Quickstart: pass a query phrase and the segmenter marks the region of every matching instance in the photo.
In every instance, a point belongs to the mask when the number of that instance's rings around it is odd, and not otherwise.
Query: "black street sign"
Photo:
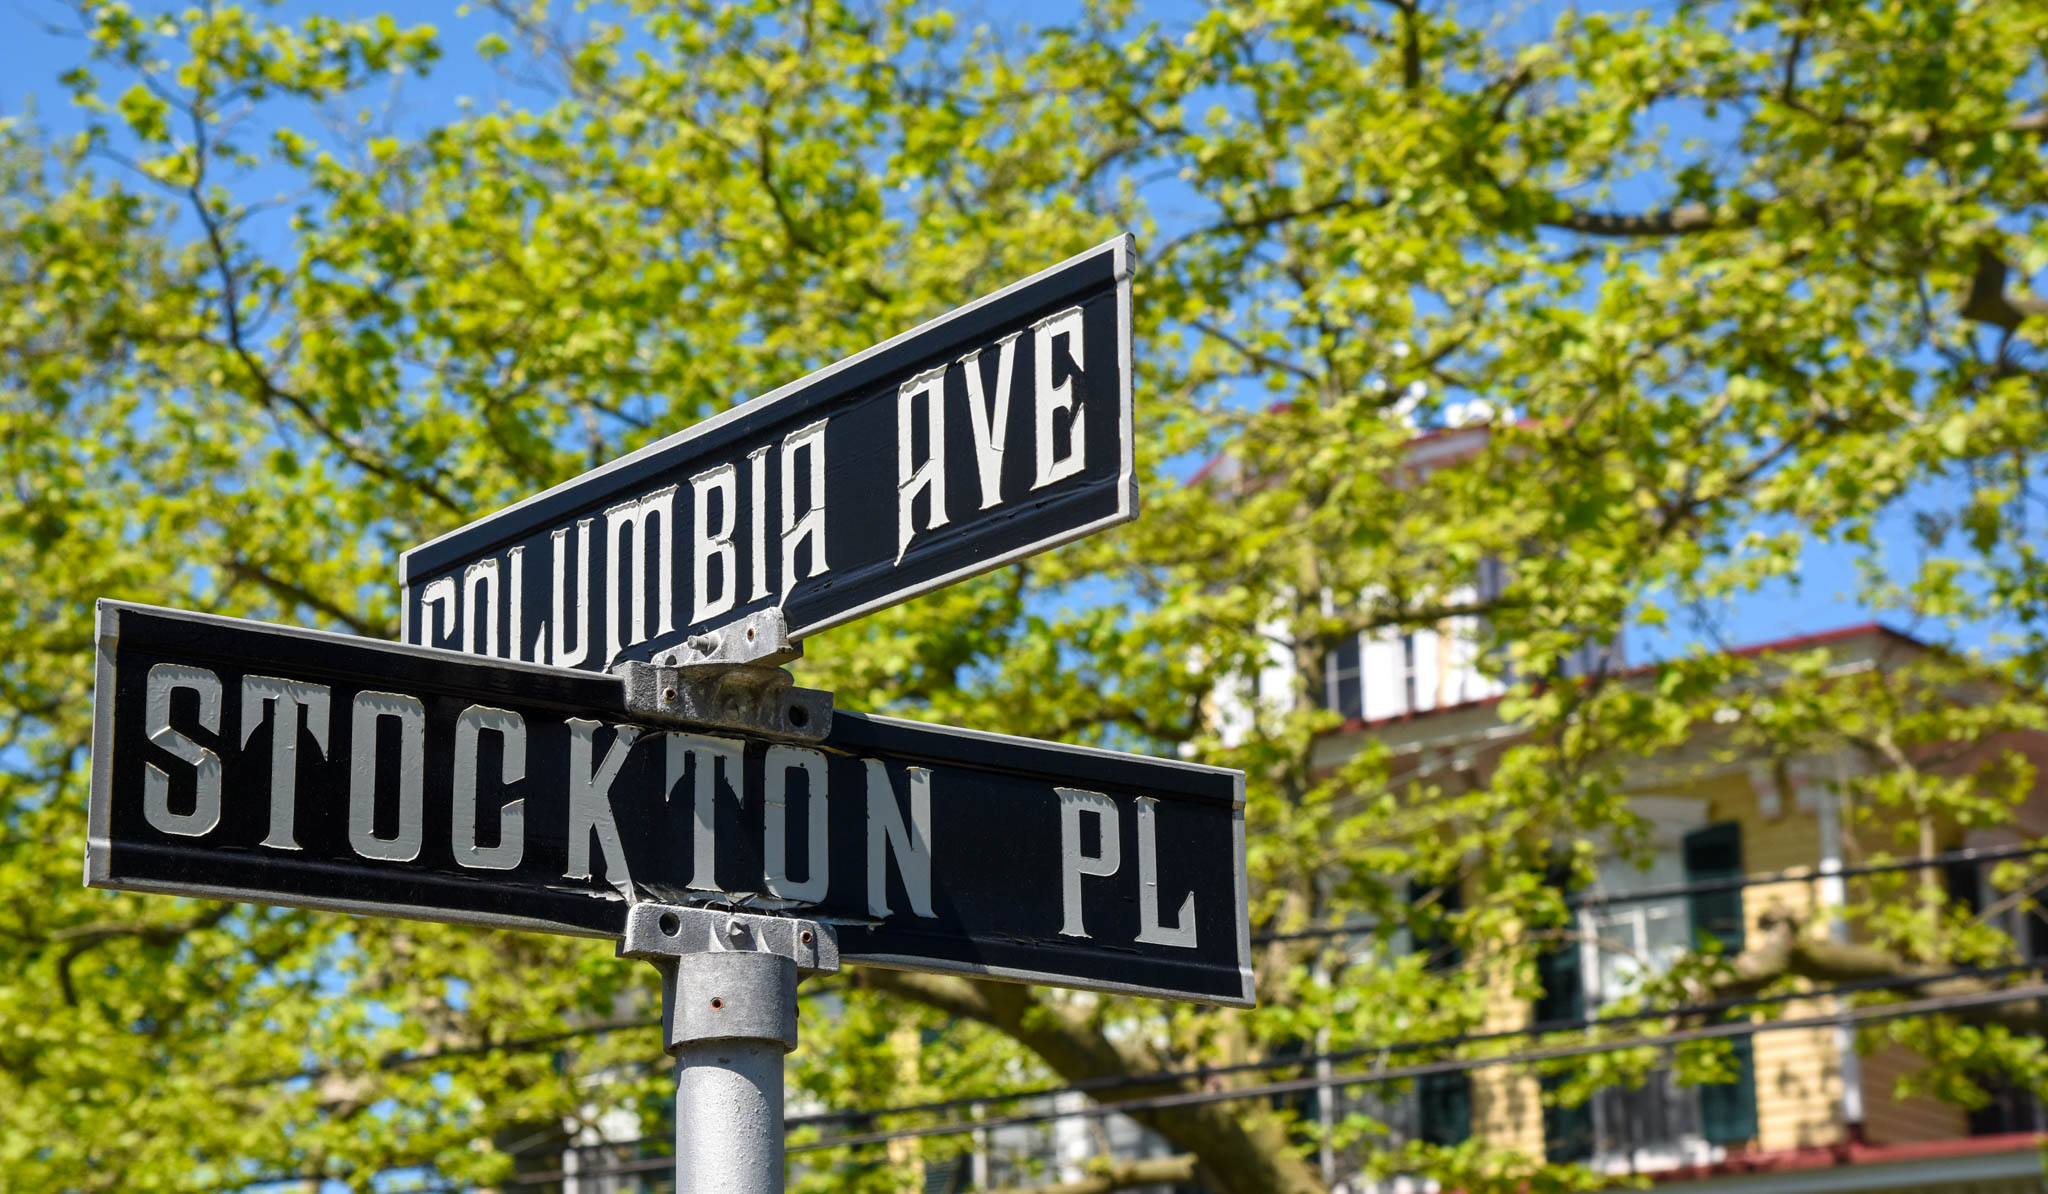
[[[406,642],[598,672],[621,660],[651,660],[691,636],[768,607],[780,607],[795,639],[1135,517],[1131,380],[1131,239],[1125,235],[895,338],[405,553],[400,566]]]
[[[87,883],[99,886],[618,938],[630,902],[653,901],[788,911],[835,925],[843,957],[871,963],[1235,1005],[1251,1003],[1241,772],[842,712],[816,746],[750,741],[632,723],[616,679],[452,652],[122,603],[100,602]]]

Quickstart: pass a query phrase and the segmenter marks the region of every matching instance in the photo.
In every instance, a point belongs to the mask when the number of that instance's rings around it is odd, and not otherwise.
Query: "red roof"
[[[1971,1156],[2036,1149],[2048,1142],[2048,1134],[2025,1132],[1974,1137],[1961,1137],[1877,1146],[1853,1140],[1831,1145],[1781,1150],[1731,1153],[1725,1160],[1711,1165],[1689,1166],[1650,1175],[1659,1183],[1741,1175],[1803,1171],[1851,1165],[1875,1165]]]

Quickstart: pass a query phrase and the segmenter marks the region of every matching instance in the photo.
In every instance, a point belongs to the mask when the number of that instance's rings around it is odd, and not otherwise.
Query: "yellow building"
[[[2030,1097],[2009,1091],[1982,1111],[1894,1095],[1897,1079],[1917,1062],[1901,1049],[1858,1055],[1851,1026],[1823,1023],[1806,1027],[1764,1028],[1738,1043],[1743,1077],[1720,1087],[1682,1086],[1661,1072],[1639,1089],[1602,1091],[1580,1108],[1546,1107],[1540,1080],[1525,1067],[1496,1067],[1420,1082],[1405,1112],[1365,1094],[1346,1094],[1413,1135],[1447,1144],[1467,1134],[1554,1160],[1578,1160],[1607,1172],[1639,1174],[1676,1193],[1932,1190],[1998,1194],[2043,1190],[2043,1108]],[[1732,949],[1793,924],[1847,943],[1856,931],[1839,913],[1860,863],[1882,849],[1876,835],[1845,829],[1837,788],[1853,761],[1835,756],[1772,762],[1734,757],[1704,742],[1634,772],[1630,803],[1650,826],[1651,864],[1615,857],[1602,862],[1594,887],[1573,893],[1578,942],[1553,952],[1541,967],[1545,995],[1534,1005],[1503,997],[1488,1030],[1524,1029],[1533,1023],[1584,1023],[1710,934]],[[1471,767],[1514,735],[1497,717],[1497,692],[1445,637],[1424,633],[1365,635],[1329,659],[1329,704],[1351,719],[1318,747],[1331,766],[1372,740],[1392,750],[1397,773]],[[1987,856],[2048,829],[2047,791],[2006,829],[1946,834],[1939,874],[1952,899],[1980,906],[1989,893]],[[1750,654],[1825,648],[1835,673],[1883,667],[1928,648],[1907,636],[1869,625],[1747,648]],[[1782,1020],[1828,1020],[1844,1007],[1833,996],[1786,1004]],[[2040,921],[2007,913],[2016,939],[2033,954],[2048,946]],[[1344,1185],[1343,1159],[1324,1156],[1330,1178]],[[2002,742],[2048,759],[2043,742]]]

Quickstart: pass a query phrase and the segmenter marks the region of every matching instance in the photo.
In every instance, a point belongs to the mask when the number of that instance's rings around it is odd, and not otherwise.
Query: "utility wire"
[[[786,1126],[797,1127],[1014,1102],[1066,1093],[1092,1093],[1249,1072],[1282,1070],[1373,1055],[1419,1052],[1476,1043],[1906,987],[1957,978],[1990,978],[2041,968],[2033,963],[1984,968],[1957,968],[1938,973],[1856,981],[1774,996],[1753,996],[1610,1016],[1531,1024],[1524,1027],[1231,1065],[1114,1076],[1065,1084],[879,1108],[789,1117]],[[1789,1020],[1729,1023],[1607,1046],[1572,1046],[1470,1061],[1431,1062],[1362,1074],[1290,1079],[1191,1099],[1198,1102],[1376,1082],[1525,1061],[1817,1025],[1834,1025],[1923,1014],[1909,1009],[1943,1010],[1934,999]],[[1584,892],[1565,898],[1567,908],[1596,908],[1742,890],[1752,887],[1842,879],[1967,863],[1982,864],[2048,854],[2048,845],[1958,849],[1923,858],[1825,869],[1805,867],[1758,875],[1695,882],[1617,893]],[[841,1136],[790,1148],[796,1151],[954,1133],[1079,1116],[1089,1117],[1182,1105],[1192,1097],[1184,1094],[1095,1105],[1073,1111],[1012,1116],[937,1127]],[[390,1070],[455,1058],[541,1048],[618,1031],[660,1027],[659,1017],[610,1020],[528,1037],[383,1057],[375,1067]],[[1374,931],[1376,922],[1356,922],[1294,932],[1254,934],[1255,943],[1327,938]],[[2048,992],[2048,988],[2019,988],[1954,998],[1957,1007],[2013,1001]],[[330,1066],[308,1068],[240,1083],[244,1088],[320,1078],[336,1071]],[[583,1176],[647,1172],[673,1164],[669,1157],[625,1166],[580,1171]],[[241,1188],[304,1179],[295,1176],[255,1181]],[[512,1184],[549,1180],[547,1175],[520,1176]]]
[[[1362,1046],[1349,1049],[1248,1062],[1126,1074],[995,1093],[876,1108],[816,1113],[789,1119],[790,1127],[878,1117],[952,1110],[971,1105],[999,1104],[1069,1093],[1093,1093],[1184,1080],[1201,1080],[1238,1073],[1292,1069],[1311,1064],[1346,1061],[1373,1055],[1420,1052],[1469,1044],[1655,1020],[1680,1018],[1854,994],[1924,986],[1934,982],[1968,978],[1991,979],[2044,969],[2041,961],[1986,967],[1958,967],[1920,974],[1853,980],[1776,995],[1754,995],[1575,1019],[1532,1022],[1522,1027]],[[380,1069],[395,1069],[449,1058],[536,1048],[586,1036],[637,1028],[659,1028],[660,1018],[607,1021],[550,1034],[413,1054],[397,1054],[378,1063]],[[253,1087],[330,1074],[332,1067],[305,1070],[244,1083]]]
[[[1900,1018],[2019,1001],[2048,994],[2048,984],[1879,1005],[1786,1020],[1729,1022],[1628,1040],[1541,1048],[1487,1058],[1435,1061],[1358,1073],[1290,1079],[1222,1092],[1191,1092],[1106,1103],[1067,1111],[1022,1114],[923,1127],[841,1135],[789,1147],[791,1151],[858,1146],[897,1139],[935,1136],[1078,1117],[1094,1117],[1204,1102],[1399,1080],[1426,1075],[1756,1033]],[[1304,1065],[1423,1051],[1566,1031],[1583,1031],[1652,1019],[1668,1019],[1754,1006],[1918,986],[1963,977],[1987,978],[2040,969],[2031,963],[1984,968],[1964,968],[1907,977],[1850,981],[1819,989],[1772,996],[1720,1001],[1599,1018],[1538,1023],[1521,1028],[1380,1045],[1256,1062],[1114,1076],[1059,1085],[876,1108],[786,1117],[786,1129],[889,1116],[981,1107],[1069,1093],[1088,1093],[1251,1072],[1293,1069]],[[650,1172],[673,1164],[671,1156],[576,1172],[580,1177]],[[509,1184],[529,1184],[563,1177],[562,1171],[517,1175]],[[247,1183],[239,1189],[304,1180],[303,1175],[283,1175]],[[606,1142],[607,1147],[633,1147],[665,1139],[659,1136]],[[407,1194],[457,1194],[457,1186]]]
[[[1350,1061],[1369,1056],[1425,1052],[1470,1044],[1733,1011],[1739,1009],[1922,986],[1932,982],[1963,978],[1996,978],[2043,968],[2035,962],[1979,968],[1957,968],[1927,975],[1851,980],[1821,988],[1774,995],[1733,998],[1614,1015],[1532,1023],[1523,1027],[1372,1045],[1261,1061],[1144,1072],[1078,1081],[1072,1083],[862,1110],[825,1112],[791,1117],[785,1123],[797,1127],[906,1114],[935,1112],[1073,1093],[1095,1093],[1185,1080],[1198,1081],[1241,1073],[1295,1069],[1309,1065]]]
[[[1289,1079],[1222,1091],[1181,1092],[1064,1110],[1027,1113],[926,1126],[839,1135],[786,1146],[791,1153],[870,1146],[899,1140],[944,1137],[1077,1118],[1092,1119],[1231,1101],[1266,1098],[1495,1067],[1526,1064],[1640,1048],[1652,1048],[1749,1035],[1912,1018],[2048,997],[2048,984],[1997,991],[1934,997],[1763,1023],[1729,1022],[1647,1036],[1533,1049],[1491,1057],[1454,1059],[1374,1070]],[[596,1177],[666,1171],[674,1166],[674,1157],[655,1157],[608,1166],[514,1174],[503,1185],[524,1186],[559,1181],[567,1177]]]
[[[1265,1061],[1119,1075],[1048,1086],[868,1109],[816,1113],[785,1117],[785,1129],[1006,1104],[1070,1093],[1089,1094],[1251,1072],[1297,1069],[1306,1065],[1412,1053],[1515,1038],[1607,1027],[1653,1019],[1671,1019],[1750,1007],[1912,987],[1959,978],[1991,978],[2041,969],[2035,964],[2023,963],[1981,968],[1959,968],[1916,976],[1848,981],[1822,988],[1778,995],[1725,1000],[1597,1018],[1536,1023],[1521,1028],[1399,1042]],[[1465,1063],[1435,1062],[1373,1071],[1369,1074],[1293,1079],[1295,1084],[1355,1085],[1511,1062],[1523,1058],[1546,1059],[1553,1051],[1537,1050]],[[1737,1035],[1813,1024],[1837,1025],[1871,1017],[1864,1013],[1892,1011],[1914,1005],[1891,1004],[1796,1020],[1734,1023],[1714,1026],[1717,1035]],[[1147,1100],[1131,1100],[1072,1111],[965,1122],[965,1131],[1087,1115],[1115,1113]],[[624,1175],[665,1170],[674,1160],[666,1156],[577,1171],[578,1176]],[[890,1131],[790,1146],[790,1152],[903,1138]],[[305,1175],[278,1175],[244,1183],[238,1190],[305,1181]],[[2042,987],[1982,993],[1988,1003],[2015,1001]],[[1597,1048],[1577,1047],[1581,1053],[1657,1044],[1666,1038],[1649,1038]],[[605,1147],[630,1148],[667,1140],[659,1136],[605,1142]],[[463,1194],[467,1188],[452,1186],[403,1191],[395,1194]],[[551,1179],[544,1173],[517,1176],[510,1184],[532,1184]],[[1246,1097],[1257,1088],[1228,1092],[1223,1097]],[[907,1135],[946,1134],[906,1128]],[[484,1052],[487,1046],[454,1052]]]
[[[1587,891],[1568,895],[1563,902],[1570,909],[1592,909],[1743,890],[1754,887],[1814,882],[1941,867],[1961,863],[1987,863],[2048,854],[2048,845],[1968,848],[1944,852],[1922,858],[1822,869],[1803,867],[1755,875],[1701,881],[1613,893]],[[1294,931],[1253,934],[1255,944],[1317,939],[1373,932],[1380,924],[1375,921],[1358,921]]]
[[[1028,1113],[950,1124],[846,1134],[789,1146],[791,1151],[809,1151],[883,1143],[891,1140],[943,1136],[1078,1117],[1089,1118],[1273,1096],[1583,1056],[1640,1048],[1651,1048],[1748,1035],[1911,1018],[2048,997],[2048,983],[1996,991],[1943,996],[1762,1023],[1728,1022],[1647,1036],[1533,1049],[1492,1057],[1452,1059],[1370,1071],[1286,1079],[1231,1090],[1184,1092],[1093,1105],[1072,1110]]]
[[[1800,883],[1929,868],[1964,862],[1993,862],[2048,853],[2048,845],[1953,850],[1929,857],[1821,871],[1804,868],[1724,880],[1714,880],[1608,895],[1588,893],[1566,898],[1567,907],[1599,907],[1676,898],[1785,883]],[[376,1069],[396,1069],[448,1059],[549,1047],[577,1039],[627,1030],[659,1028],[659,1016],[608,1020],[533,1036],[416,1052],[393,1052],[375,1062]],[[1358,922],[1294,932],[1257,934],[1252,937],[1254,944],[1333,937],[1373,931],[1374,922]],[[247,1080],[237,1085],[244,1088],[318,1078],[334,1073],[338,1066],[319,1066]],[[1949,977],[1986,976],[2034,967],[2008,967],[1982,971],[1954,971]],[[1592,1020],[1556,1023],[1541,1029],[1551,1031],[1593,1023]],[[1694,1009],[1674,1009],[1644,1014],[1644,1018],[1687,1014]],[[1825,996],[1830,990],[1786,997],[1792,999]],[[1733,1007],[1775,1001],[1767,998],[1745,1000]],[[819,994],[818,986],[800,988],[801,995]],[[1917,978],[1897,985],[1916,985],[1929,979]],[[1273,1068],[1265,1063],[1248,1068]],[[1518,1030],[1500,1035],[1523,1035]],[[1032,1097],[1033,1091],[1016,1097]],[[1701,1010],[1716,1010],[1703,1004]],[[1610,1018],[1598,1022],[1620,1022]]]
[[[1187,1080],[1199,1081],[1236,1074],[1298,1069],[1308,1065],[1453,1048],[1458,1046],[1730,1011],[1736,1009],[1914,987],[1959,978],[1992,978],[2041,969],[2037,964],[2023,963],[1983,968],[1959,968],[1924,975],[1846,981],[1823,988],[1770,996],[1729,999],[1604,1017],[1535,1023],[1521,1028],[1390,1043],[1262,1061],[1118,1075],[1054,1085],[868,1109],[823,1112],[785,1117],[786,1129],[904,1115],[980,1108],[1072,1093],[1093,1094]],[[610,1147],[632,1147],[663,1139],[658,1136],[607,1142]],[[1734,1033],[1761,1028],[1754,1021],[1737,1022]],[[1827,1023],[1843,1023],[1846,1012],[1818,1018]],[[1763,1025],[1789,1022],[1764,1020]]]
[[[573,1040],[632,1028],[659,1027],[661,1020],[656,1017],[606,1020],[546,1034],[417,1052],[395,1052],[378,1059],[373,1067],[380,1070],[394,1070],[441,1060],[494,1053],[532,1050]],[[320,1066],[248,1080],[237,1084],[238,1088],[250,1088],[326,1077],[342,1067]]]

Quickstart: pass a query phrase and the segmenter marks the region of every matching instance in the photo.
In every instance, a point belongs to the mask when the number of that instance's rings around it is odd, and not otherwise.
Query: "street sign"
[[[835,926],[842,957],[884,965],[1236,1005],[1251,1003],[1241,772],[843,712],[821,744],[745,740],[634,723],[616,679],[460,653],[103,600],[99,607],[87,883],[98,886],[620,938],[631,905],[652,902],[787,912]]]
[[[650,661],[695,635],[779,606],[795,639],[1135,517],[1131,367],[1131,238],[1123,236],[757,399],[404,553],[400,564],[405,641],[601,673],[620,660]]]

